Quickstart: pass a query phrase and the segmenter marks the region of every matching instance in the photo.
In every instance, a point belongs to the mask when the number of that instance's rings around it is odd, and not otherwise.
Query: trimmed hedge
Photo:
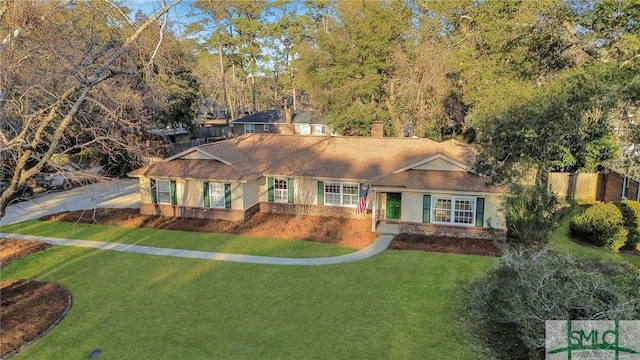
[[[623,215],[625,228],[628,230],[628,234],[626,242],[623,247],[623,249],[630,250],[635,249],[640,240],[640,202],[631,200],[623,200],[615,203],[621,211]]]
[[[574,217],[570,223],[570,228],[573,234],[582,240],[597,246],[607,248],[616,251],[626,243],[628,232],[624,227],[625,223],[622,211],[613,203],[607,204],[599,204],[588,208],[580,214]]]

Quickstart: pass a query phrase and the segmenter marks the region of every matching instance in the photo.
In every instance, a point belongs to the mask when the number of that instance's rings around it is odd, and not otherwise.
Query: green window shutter
[[[209,206],[210,208],[210,200],[209,183],[207,182],[203,182],[203,187],[204,203],[204,207],[208,208]]]
[[[268,184],[268,200],[269,202],[273,202],[274,200],[274,179],[273,177],[269,177],[267,178]]]
[[[151,179],[151,184],[150,188],[152,201],[153,204],[157,204],[158,203],[157,198],[157,194],[156,183],[155,179]]]
[[[226,184],[224,185],[225,197],[225,208],[227,209],[231,209],[231,184]]]
[[[176,181],[172,180],[170,184],[171,198],[171,204],[175,206],[176,204],[177,206],[177,202],[176,185]]]
[[[322,181],[318,181],[318,188],[317,201],[318,205],[324,205],[324,182]]]
[[[484,222],[484,209],[485,199],[483,198],[477,198],[476,203],[476,215],[475,226],[480,227],[482,227]]]
[[[430,223],[431,200],[431,195],[424,195],[423,198],[423,223]]]
[[[363,185],[361,182],[359,185],[359,198],[362,198],[363,197],[366,190],[366,189],[367,188],[363,189]]]
[[[292,178],[288,178],[287,191],[288,189],[288,203],[292,204],[293,202],[294,204],[294,179]]]

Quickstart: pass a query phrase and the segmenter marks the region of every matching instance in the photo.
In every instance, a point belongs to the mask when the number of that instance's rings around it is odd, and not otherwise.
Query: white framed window
[[[444,196],[432,196],[431,213],[432,211],[431,222],[444,224],[467,225],[473,225],[475,222],[476,198]]]
[[[255,133],[255,124],[244,124],[244,133]]]
[[[326,126],[324,125],[320,125],[316,124],[315,126],[314,124],[314,134],[317,135],[325,135],[326,133]]]
[[[225,188],[223,183],[209,183],[209,185],[210,207],[215,208],[225,208]]]
[[[341,206],[356,207],[359,200],[359,183],[348,183],[326,182],[324,185],[324,204],[327,205]]]
[[[172,204],[171,197],[171,180],[155,180],[155,186],[157,203],[162,204]]]
[[[265,132],[269,132],[270,130],[270,124],[265,124],[263,125],[263,129]]]
[[[274,201],[277,202],[284,202],[284,203],[288,202],[288,179],[274,178]]]

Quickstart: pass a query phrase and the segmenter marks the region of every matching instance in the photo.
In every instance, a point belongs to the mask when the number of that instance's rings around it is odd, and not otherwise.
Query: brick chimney
[[[382,122],[378,121],[377,121],[372,124],[371,129],[371,137],[381,138],[384,137],[384,126]]]

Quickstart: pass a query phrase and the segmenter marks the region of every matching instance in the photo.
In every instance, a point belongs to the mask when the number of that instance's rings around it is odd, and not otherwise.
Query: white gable
[[[162,161],[170,161],[175,159],[208,160],[215,160],[227,165],[231,165],[231,163],[223,159],[203,151],[200,148],[196,147],[184,151],[168,158]]]
[[[450,158],[442,154],[437,154],[430,157],[408,165],[402,168],[396,170],[392,173],[399,173],[409,169],[426,170],[454,171],[472,171],[468,166]]]
[[[199,151],[192,151],[194,152],[187,153],[180,157],[182,159],[206,160],[210,160],[211,156]]]
[[[467,169],[463,168],[458,165],[441,158],[437,158],[430,161],[415,167],[412,169],[427,170],[453,171],[467,171]]]

